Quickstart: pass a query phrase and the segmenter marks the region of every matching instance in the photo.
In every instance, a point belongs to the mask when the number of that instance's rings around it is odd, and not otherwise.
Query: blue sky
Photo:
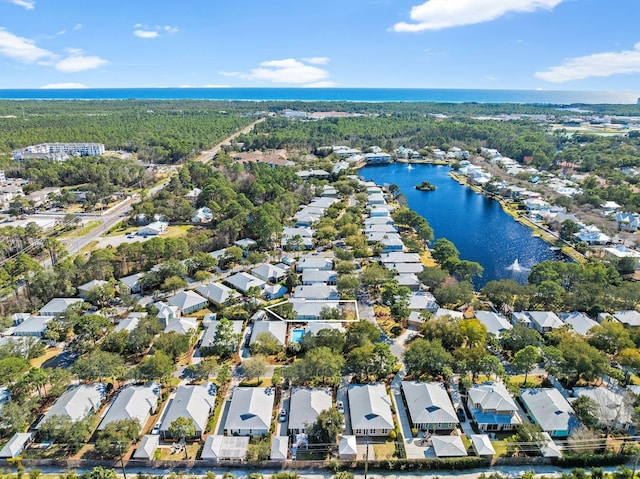
[[[0,88],[81,87],[198,87],[209,86],[252,87],[329,86],[344,87],[522,89],[640,91],[640,0],[23,0],[0,0]]]

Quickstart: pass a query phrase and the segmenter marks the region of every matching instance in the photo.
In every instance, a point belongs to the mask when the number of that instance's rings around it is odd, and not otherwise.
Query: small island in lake
[[[436,186],[427,181],[424,181],[418,185],[415,186],[416,189],[422,191],[434,191],[436,190]]]

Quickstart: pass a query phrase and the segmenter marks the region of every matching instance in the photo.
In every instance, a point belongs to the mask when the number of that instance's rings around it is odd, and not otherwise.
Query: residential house
[[[170,297],[167,299],[167,303],[178,308],[183,315],[189,314],[207,307],[208,305],[208,300],[204,298],[194,291],[187,290]]]
[[[435,382],[402,381],[402,395],[407,406],[412,427],[422,430],[431,431],[452,430],[460,424],[450,398],[443,384]]]
[[[421,262],[419,254],[415,253],[397,252],[388,253],[382,254],[380,258],[380,262],[384,264],[403,263],[416,263],[420,264]]]
[[[138,230],[137,235],[142,236],[157,236],[166,233],[169,225],[168,222],[162,221],[155,221],[142,227]]]
[[[467,452],[461,437],[456,435],[456,436],[449,435],[447,436],[435,436],[431,436],[431,442],[436,458],[459,457],[467,456]]]
[[[153,306],[157,308],[158,312],[156,316],[160,322],[161,326],[164,328],[172,321],[176,318],[180,318],[180,312],[177,306],[170,305],[162,301],[154,302]]]
[[[395,428],[391,411],[391,399],[387,393],[385,385],[380,383],[362,385],[358,384],[353,384],[349,386],[348,391],[349,409],[353,433],[357,436],[386,436]]]
[[[211,222],[213,218],[213,213],[208,207],[204,206],[197,209],[194,215],[191,219],[192,222],[200,224],[207,223]]]
[[[159,446],[160,435],[144,435],[140,441],[140,443],[133,455],[133,459],[149,460],[153,460],[155,457],[155,453]]]
[[[297,286],[292,295],[293,298],[302,298],[308,300],[339,300],[340,296],[336,286],[330,286],[326,284],[318,283],[310,285],[306,285]]]
[[[621,323],[627,327],[636,327],[640,326],[640,312],[633,310],[626,310],[622,311],[617,311],[612,314],[613,318]]]
[[[619,261],[624,258],[632,258],[635,262],[635,268],[636,270],[640,269],[640,251],[623,246],[619,245],[619,246],[603,248],[605,256],[616,261]]]
[[[89,295],[92,290],[99,287],[103,287],[109,284],[109,282],[102,280],[93,280],[77,287],[78,293],[79,296],[84,299]]]
[[[214,461],[218,463],[224,462],[239,463],[244,462],[248,449],[249,441],[249,437],[226,436],[209,434],[206,439],[201,452],[201,460]]]
[[[266,300],[271,301],[271,300],[284,297],[288,292],[286,287],[280,284],[268,284],[263,288],[263,293]]]
[[[22,337],[27,336],[32,337],[43,338],[48,327],[48,323],[54,318],[50,316],[29,316],[29,317],[16,326],[13,331],[13,336],[18,336]]]
[[[10,439],[0,451],[0,458],[7,459],[14,458],[21,455],[25,448],[32,442],[35,435],[33,432],[18,432],[13,435]]]
[[[263,264],[251,270],[252,275],[266,282],[272,283],[276,283],[286,277],[287,271],[274,265],[268,264]]]
[[[184,195],[184,198],[194,203],[202,192],[202,190],[201,189],[196,187],[192,189]]]
[[[296,265],[296,271],[300,273],[307,269],[322,270],[333,270],[333,260],[330,258],[319,256],[304,256],[299,259]]]
[[[253,287],[257,287],[261,290],[263,289],[266,283],[264,281],[244,272],[239,272],[225,279],[225,282],[235,289],[242,293],[246,293],[249,289]]]
[[[240,294],[234,290],[221,283],[209,283],[211,284],[198,286],[195,291],[212,303],[217,306],[221,306],[226,304],[236,298],[240,296]]]
[[[344,435],[340,436],[338,444],[338,452],[340,460],[354,460],[358,457],[357,440],[356,436],[352,435]]]
[[[573,330],[580,335],[586,336],[590,330],[599,324],[584,313],[580,312],[572,312],[570,313],[559,313],[559,316],[564,323],[565,324],[570,326],[572,330]]]
[[[384,263],[385,267],[390,270],[393,270],[399,275],[418,274],[424,270],[424,266],[420,263],[403,263],[399,262],[397,263]]]
[[[330,389],[293,388],[290,398],[288,429],[289,434],[294,434],[305,433],[307,426],[314,423],[320,413],[325,410],[331,409],[332,405],[332,394]]]
[[[209,325],[205,331],[200,342],[200,348],[211,347],[214,343],[216,333],[220,323],[220,321],[211,321]],[[243,330],[243,321],[231,321],[233,332],[235,334],[240,338],[242,334]],[[234,351],[237,345],[237,344],[233,346]]]
[[[475,317],[487,328],[487,332],[496,336],[499,337],[504,331],[512,329],[513,327],[509,322],[503,315],[489,311],[475,311]]]
[[[416,275],[412,273],[407,274],[399,274],[394,277],[394,279],[398,284],[400,286],[404,286],[408,287],[411,291],[418,291],[422,286],[420,279]]]
[[[289,436],[273,436],[271,439],[270,461],[286,461],[289,456]]]
[[[589,245],[602,245],[606,244],[611,241],[611,238],[605,234],[601,232],[599,228],[594,225],[589,225],[580,229],[574,236],[578,240],[586,243]]]
[[[56,416],[63,416],[67,417],[73,422],[84,420],[91,414],[97,411],[105,397],[106,393],[106,383],[96,383],[94,384],[88,384],[72,386],[63,393],[52,405],[39,422],[36,428],[40,428],[47,419]]]
[[[511,431],[522,421],[518,413],[519,408],[503,383],[490,381],[474,385],[468,389],[467,400],[467,406],[472,418],[480,432],[490,432]]]
[[[137,327],[141,319],[147,316],[147,312],[130,312],[127,317],[123,319],[118,323],[114,329],[114,332],[126,331],[130,333]]]
[[[572,431],[578,427],[579,423],[571,406],[558,390],[554,388],[536,388],[534,389],[525,389],[521,390],[521,401],[534,422],[540,426],[543,431],[556,438],[568,437]]]
[[[490,457],[495,456],[496,452],[494,448],[488,435],[486,434],[471,434],[469,438],[471,439],[473,449],[478,456],[485,457]]]
[[[321,284],[334,285],[337,283],[337,279],[338,275],[336,271],[328,270],[321,270],[305,269],[302,273],[302,285],[307,286],[315,284]]]
[[[588,397],[595,403],[596,407],[594,415],[597,419],[600,426],[612,430],[628,430],[634,423],[633,417],[634,413],[633,406],[635,398],[632,400],[628,397],[613,390],[603,387],[577,387],[572,390],[577,397]]]
[[[160,432],[164,438],[171,438],[170,426],[173,421],[179,417],[182,417],[193,420],[195,427],[195,438],[201,437],[206,428],[210,414],[213,409],[215,402],[215,386],[209,383],[198,385],[181,385],[177,388],[174,396],[165,411],[160,427]]]
[[[321,330],[336,330],[342,332],[346,331],[345,330],[341,323],[337,321],[329,322],[316,321],[312,321],[306,324],[305,331],[313,336],[317,335]]]
[[[129,385],[122,388],[113,402],[99,425],[98,430],[104,430],[109,423],[121,420],[137,420],[142,429],[149,418],[157,409],[159,396],[161,388],[159,384],[155,383],[145,385],[139,386]]]
[[[364,219],[364,224],[365,228],[366,228],[372,225],[382,225],[387,224],[392,225],[394,224],[394,220],[389,216],[380,216],[378,217],[369,217]]]
[[[563,323],[560,319],[554,312],[544,311],[525,311],[530,320],[529,326],[542,333],[550,332],[553,329],[563,328]]]
[[[409,309],[412,311],[421,311],[425,310],[434,313],[438,310],[439,307],[432,293],[428,292],[416,292],[412,293],[409,299]]]
[[[163,331],[165,333],[174,332],[178,334],[185,334],[190,335],[195,333],[197,329],[197,322],[196,318],[188,317],[182,317],[178,316],[171,319],[167,321],[166,325]]]
[[[40,309],[39,314],[42,316],[48,316],[52,317],[57,316],[61,314],[70,306],[78,303],[82,303],[84,301],[80,298],[53,298],[45,305]]]
[[[287,323],[280,321],[256,321],[253,327],[249,345],[253,345],[258,339],[261,334],[267,334],[275,338],[280,345],[285,346],[287,333]]]
[[[246,387],[236,387],[234,391],[224,427],[224,432],[228,435],[251,436],[257,436],[268,435],[271,423],[274,400],[274,390],[270,388]]]
[[[640,214],[626,213],[617,213],[615,216],[615,220],[618,225],[618,228],[621,230],[632,232],[640,230]]]
[[[133,294],[141,292],[140,281],[144,275],[144,273],[139,273],[131,275],[119,279],[118,288],[121,294]]]
[[[250,251],[255,249],[257,247],[257,243],[255,240],[248,238],[244,238],[234,242],[234,245],[242,249],[243,251],[243,255],[246,257]]]
[[[300,322],[315,321],[323,319],[322,317],[322,313],[325,308],[340,308],[340,304],[339,301],[325,301],[307,300],[303,298],[293,298],[289,300],[292,305],[296,315],[295,321]]]

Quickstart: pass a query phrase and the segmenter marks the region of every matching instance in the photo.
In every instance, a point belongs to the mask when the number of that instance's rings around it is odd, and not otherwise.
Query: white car
[[[287,413],[285,409],[281,409],[278,418],[280,422],[282,422],[286,421],[287,417]]]
[[[336,407],[339,412],[343,414],[344,414],[344,405],[342,401],[338,401]]]

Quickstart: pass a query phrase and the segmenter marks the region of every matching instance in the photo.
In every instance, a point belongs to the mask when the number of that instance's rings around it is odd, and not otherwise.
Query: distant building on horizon
[[[105,148],[104,144],[94,143],[44,143],[33,145],[13,151],[13,160],[20,161],[27,159],[48,159],[56,161],[63,161],[72,156],[99,156],[105,153]]]

